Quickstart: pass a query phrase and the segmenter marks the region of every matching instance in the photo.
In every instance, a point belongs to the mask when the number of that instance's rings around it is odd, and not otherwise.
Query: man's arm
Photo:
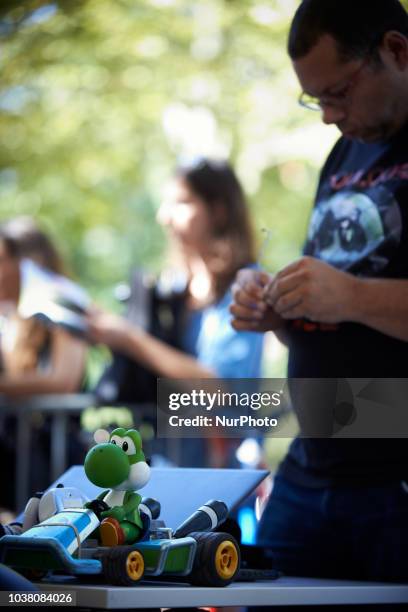
[[[408,280],[386,279],[358,279],[356,286],[357,293],[354,302],[354,315],[353,319],[358,322],[373,328],[387,335],[392,336],[400,340],[408,341]]]
[[[319,260],[309,257],[303,257],[279,272],[264,289],[265,301],[284,319],[304,318],[323,323],[355,322],[360,323],[401,340],[408,341],[408,280],[390,279],[362,279],[339,270]]]

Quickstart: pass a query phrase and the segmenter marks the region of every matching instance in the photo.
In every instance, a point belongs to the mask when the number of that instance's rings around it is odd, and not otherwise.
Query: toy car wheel
[[[227,533],[199,532],[188,534],[195,539],[197,543],[197,548],[190,580],[192,584],[203,586],[215,586],[220,587],[228,585],[233,580],[240,568],[240,552],[238,544],[233,536]]]
[[[125,547],[111,548],[102,558],[103,573],[107,581],[111,584],[121,586],[132,586],[143,578],[145,565],[142,554],[137,550],[132,547]]]
[[[140,580],[143,576],[144,572],[144,560],[142,554],[138,550],[134,550],[127,554],[126,561],[126,572],[127,576],[132,582],[136,582]]]

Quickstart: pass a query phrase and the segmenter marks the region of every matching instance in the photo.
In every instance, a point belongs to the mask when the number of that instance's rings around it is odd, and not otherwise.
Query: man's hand
[[[251,269],[244,269],[239,271],[232,287],[232,293],[234,298],[234,302],[230,307],[230,311],[234,317],[231,323],[234,329],[241,331],[245,330],[250,331],[262,332],[279,329],[284,325],[284,321],[275,312],[273,308],[267,305],[264,299],[264,289],[274,280],[271,275],[262,271]]]
[[[303,257],[284,268],[273,278],[264,291],[265,301],[284,319],[306,318],[312,321],[327,323],[336,323],[353,320],[353,305],[356,298],[356,278],[350,274],[338,270],[320,260],[310,257]]]

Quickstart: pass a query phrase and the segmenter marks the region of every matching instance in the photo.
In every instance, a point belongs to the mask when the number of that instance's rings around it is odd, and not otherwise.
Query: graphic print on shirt
[[[374,276],[386,268],[400,243],[402,231],[402,221],[400,209],[394,195],[382,185],[363,191],[347,189],[324,197],[318,201],[312,214],[304,253],[322,260],[339,269],[350,271],[357,275]]]

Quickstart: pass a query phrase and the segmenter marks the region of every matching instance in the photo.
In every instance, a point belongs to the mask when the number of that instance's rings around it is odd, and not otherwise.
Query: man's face
[[[376,64],[368,58],[345,60],[340,56],[334,38],[329,35],[323,35],[307,55],[294,61],[293,65],[299,81],[305,93],[320,98],[322,110],[322,120],[328,124],[335,124],[344,136],[366,142],[373,142],[385,140],[398,130],[407,118],[407,101],[403,94],[407,89],[405,81],[407,77],[391,53],[384,49],[380,49],[381,64]]]

